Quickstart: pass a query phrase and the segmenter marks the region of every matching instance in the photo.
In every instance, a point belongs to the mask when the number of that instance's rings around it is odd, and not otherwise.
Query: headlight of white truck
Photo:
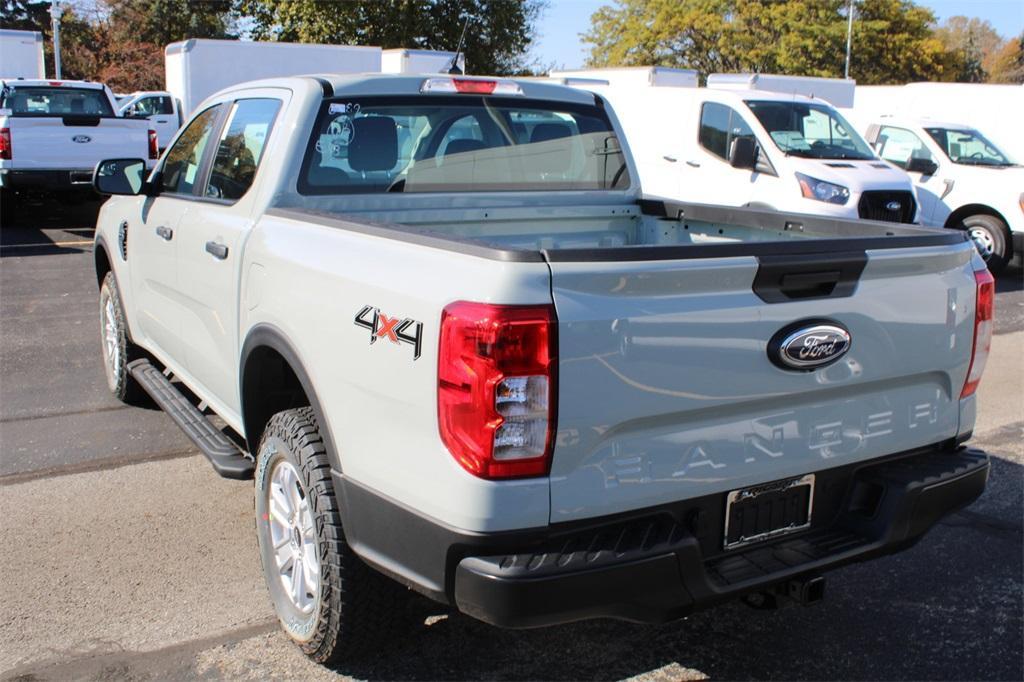
[[[811,177],[797,172],[796,177],[799,183],[803,197],[829,203],[843,205],[848,201],[850,194],[848,188]]]

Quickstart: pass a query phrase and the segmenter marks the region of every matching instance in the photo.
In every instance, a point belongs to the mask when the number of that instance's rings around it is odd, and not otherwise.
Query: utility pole
[[[60,49],[60,22],[63,11],[58,0],[51,0],[51,4],[50,13],[52,22],[54,57],[55,79],[60,80],[62,76]]]
[[[850,66],[852,37],[852,31],[854,11],[854,0],[849,0],[848,7],[848,25],[846,47],[845,68],[844,77],[849,80],[850,77]]]

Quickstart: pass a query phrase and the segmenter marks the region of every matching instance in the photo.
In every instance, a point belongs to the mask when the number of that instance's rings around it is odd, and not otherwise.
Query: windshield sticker
[[[385,339],[397,345],[406,344],[413,346],[413,361],[419,359],[421,352],[422,335],[423,323],[409,318],[390,317],[375,307],[366,305],[355,315],[354,324],[370,331],[370,346],[374,345],[378,340]]]

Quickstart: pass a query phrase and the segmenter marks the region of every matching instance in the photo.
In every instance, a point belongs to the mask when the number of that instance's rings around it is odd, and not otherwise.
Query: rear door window
[[[253,181],[264,151],[266,142],[281,104],[278,99],[240,99],[234,105],[228,122],[219,141],[205,193],[207,197],[233,201],[239,199],[247,192]]]

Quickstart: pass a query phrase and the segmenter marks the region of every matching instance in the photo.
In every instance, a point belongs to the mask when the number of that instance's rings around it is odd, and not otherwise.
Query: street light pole
[[[848,9],[848,25],[846,47],[845,68],[844,77],[849,80],[850,77],[850,63],[851,55],[852,33],[854,10],[854,0],[849,0]]]
[[[62,77],[60,49],[60,21],[63,11],[59,4],[59,0],[51,0],[51,4],[50,13],[52,22],[54,57],[55,78],[59,81]]]

